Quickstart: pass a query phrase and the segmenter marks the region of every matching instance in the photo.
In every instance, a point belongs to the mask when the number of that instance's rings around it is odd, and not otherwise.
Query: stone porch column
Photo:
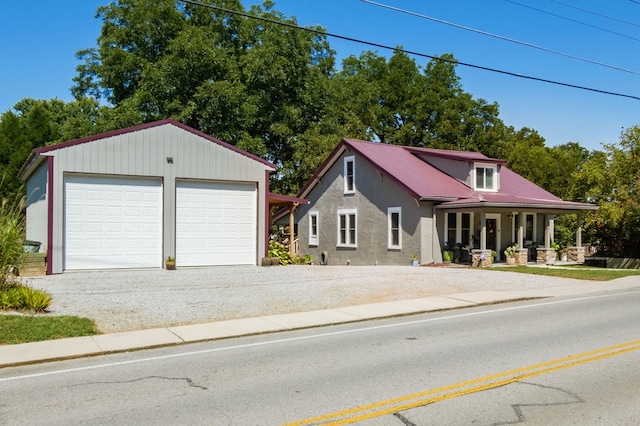
[[[526,266],[528,262],[528,253],[529,253],[528,249],[524,248],[519,248],[516,252],[516,258],[515,256],[516,261],[516,265],[521,266]]]
[[[472,249],[472,267],[491,267],[492,261],[491,250],[483,249],[477,250],[479,249]]]

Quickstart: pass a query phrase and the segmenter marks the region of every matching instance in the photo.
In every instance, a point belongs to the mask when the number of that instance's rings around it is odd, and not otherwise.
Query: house
[[[529,260],[547,264],[555,259],[556,252],[552,248],[554,216],[560,214],[576,214],[578,219],[575,246],[569,249],[571,260],[584,262],[584,250],[581,243],[581,222],[583,213],[598,208],[591,204],[564,201],[508,169],[505,161],[488,157],[479,153],[419,148],[343,139],[299,193],[298,197],[309,200],[309,204],[299,206],[295,212],[301,253],[312,255],[317,263],[344,265],[407,264],[414,254],[423,264],[443,262],[443,247],[445,243],[464,247],[473,264],[490,264],[492,252],[497,252],[497,260],[501,259],[505,248],[515,243],[519,248],[516,258],[519,264],[526,264]]]
[[[273,164],[171,119],[167,119],[45,147],[34,149],[18,175],[27,182],[27,239],[42,242],[41,251],[46,252],[48,274],[72,270],[127,268],[161,268],[166,257],[175,257],[178,266],[238,265],[256,265],[267,252],[269,213],[269,174],[276,169]]]

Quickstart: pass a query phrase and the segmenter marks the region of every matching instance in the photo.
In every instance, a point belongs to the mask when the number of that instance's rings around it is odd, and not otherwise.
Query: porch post
[[[517,239],[517,244],[520,249],[524,249],[524,224],[523,226],[524,221],[523,220],[524,214],[522,211],[518,211],[520,212],[517,212],[518,218]]]
[[[582,212],[577,213],[577,220],[576,239],[576,247],[582,247]]]
[[[480,250],[485,251],[486,249],[486,215],[485,211],[481,211],[480,214],[481,227],[480,234]]]
[[[295,237],[294,228],[295,223],[294,216],[295,209],[297,208],[298,204],[299,203],[293,203],[290,209],[289,218],[289,253],[295,256],[294,237]]]
[[[552,235],[552,225],[553,219],[552,220],[553,215],[547,214],[545,216],[546,222],[544,240],[545,248],[548,248],[547,249],[551,247]]]

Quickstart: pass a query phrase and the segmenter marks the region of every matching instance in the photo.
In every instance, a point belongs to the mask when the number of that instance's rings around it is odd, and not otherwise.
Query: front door
[[[496,257],[497,260],[501,259],[500,249],[499,244],[500,239],[499,236],[500,224],[499,215],[487,214],[486,223],[486,248],[496,252],[497,256]]]

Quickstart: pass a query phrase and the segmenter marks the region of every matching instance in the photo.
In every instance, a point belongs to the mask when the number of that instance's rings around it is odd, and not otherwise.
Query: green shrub
[[[36,312],[43,312],[51,305],[52,301],[52,296],[47,292],[42,290],[36,289],[31,288],[26,286],[21,286],[21,293],[24,309],[32,310]]]
[[[52,302],[52,296],[46,291],[30,288],[30,287],[14,283],[14,284],[0,291],[0,309],[5,310],[31,310],[37,312],[43,312],[49,307]]]
[[[25,201],[23,197],[14,199],[13,203],[6,199],[0,200],[0,290],[11,287],[15,281],[14,271],[21,266],[26,256],[23,248],[23,244],[25,237],[25,218],[23,213]]]
[[[268,256],[274,258],[279,258],[281,265],[298,264],[311,264],[314,258],[310,255],[300,256],[296,256],[291,254],[288,249],[285,245],[274,240],[269,241],[269,247]]]

